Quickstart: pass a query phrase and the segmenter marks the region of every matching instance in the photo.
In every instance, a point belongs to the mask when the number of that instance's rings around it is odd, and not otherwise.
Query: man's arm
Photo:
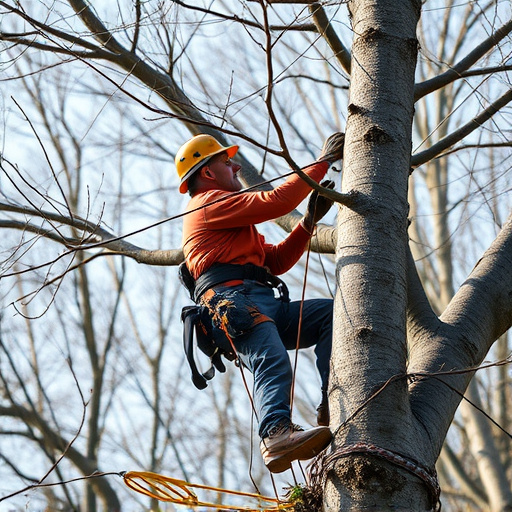
[[[283,216],[297,207],[307,196],[312,190],[298,175],[292,175],[281,185],[270,191],[238,193],[227,197],[221,201],[205,208],[204,213],[204,218],[209,229],[228,229],[257,224]],[[311,178],[318,182],[325,176],[329,166],[328,162],[323,161],[316,163],[304,170]],[[212,199],[228,193],[215,191],[215,192],[210,193]]]
[[[280,275],[290,270],[301,257],[308,242],[314,231],[316,224],[322,219],[332,206],[333,201],[321,195],[314,191],[310,196],[307,208],[303,218],[286,239],[279,244],[275,245],[265,244],[265,264],[274,275]],[[320,185],[330,189],[334,188],[334,182],[327,180]]]

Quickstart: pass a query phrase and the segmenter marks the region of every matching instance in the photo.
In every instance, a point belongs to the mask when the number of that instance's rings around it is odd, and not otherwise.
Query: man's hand
[[[345,134],[341,132],[334,133],[325,140],[320,156],[317,159],[317,161],[327,161],[332,165],[343,157],[344,144],[345,140]]]
[[[321,195],[315,190],[311,194],[308,201],[306,212],[301,222],[304,228],[312,235],[315,226],[325,215],[329,210],[334,202],[330,199]],[[325,180],[320,185],[326,188],[333,189],[335,185],[333,181],[329,180]]]

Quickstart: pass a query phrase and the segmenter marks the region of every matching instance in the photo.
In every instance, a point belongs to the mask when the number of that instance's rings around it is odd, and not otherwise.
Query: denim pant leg
[[[290,401],[290,394],[292,378],[290,359],[273,320],[281,307],[282,302],[274,298],[274,291],[258,283],[245,281],[243,285],[232,287],[215,287],[215,296],[208,299],[208,306],[214,318],[214,335],[219,346],[230,349],[230,343],[221,330],[218,317],[224,315],[227,320],[227,330],[241,361],[251,372],[254,378],[254,403],[259,423],[259,433],[262,438],[266,437],[270,428],[283,422],[291,422]]]
[[[234,303],[237,313],[232,318],[233,328],[240,322],[241,310],[253,307],[270,320],[259,323],[248,330],[239,333],[233,332],[232,339],[242,362],[251,372],[254,378],[254,402],[259,422],[259,433],[262,438],[266,437],[270,428],[284,421],[291,422],[290,399],[292,376],[291,364],[287,351],[296,347],[301,301],[286,303],[274,298],[274,291],[258,283],[245,281],[243,285],[235,288],[227,287],[217,289],[219,293]],[[329,299],[314,299],[303,302],[301,333],[299,348],[315,346],[316,362],[322,384],[322,390],[327,391],[332,340],[333,301]]]
[[[315,347],[316,365],[320,376],[322,392],[327,392],[330,372],[330,361],[332,346],[333,299],[311,299],[304,301],[302,311],[301,333],[299,343],[299,348]],[[291,350],[296,349],[301,304],[300,300],[282,304],[281,312],[276,316],[276,321],[280,335],[286,349]]]
[[[305,301],[302,306],[302,319],[300,333],[299,348],[315,347],[316,364],[320,378],[322,391],[327,392],[329,381],[330,365],[332,346],[333,299],[310,299]],[[292,350],[296,348],[301,307],[301,301],[283,302],[274,298],[274,292],[259,285],[255,285],[248,288],[248,295],[262,313],[273,319],[278,333],[276,344],[272,344],[271,349],[273,353],[277,350],[277,341],[280,341],[286,350]],[[273,381],[274,386],[279,385],[279,389],[276,393],[286,394],[287,406],[288,411],[287,418],[291,418],[291,413],[289,409],[291,386],[293,376],[289,357],[286,351],[282,357],[282,368],[287,367],[286,374],[282,373],[281,378],[277,378],[277,372]],[[274,421],[274,417],[270,414],[260,418],[260,432],[264,433],[271,427],[280,421]],[[268,402],[269,410],[276,404],[285,405],[275,396],[270,398]]]
[[[264,322],[254,327],[250,333],[233,341],[242,362],[253,374],[254,382],[253,400],[259,422],[259,434],[261,438],[265,438],[272,427],[281,423],[291,421],[290,396],[292,377],[292,370],[288,354],[280,338],[275,324],[271,322]]]

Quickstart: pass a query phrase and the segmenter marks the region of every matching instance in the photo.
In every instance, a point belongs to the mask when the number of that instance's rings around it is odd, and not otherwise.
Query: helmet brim
[[[238,145],[231,145],[233,146],[224,147],[221,149],[208,155],[208,156],[199,162],[186,173],[182,178],[180,182],[179,188],[179,192],[183,194],[188,191],[188,179],[198,170],[205,165],[206,161],[215,156],[222,153],[227,153],[229,158],[233,158],[238,151],[239,147]]]

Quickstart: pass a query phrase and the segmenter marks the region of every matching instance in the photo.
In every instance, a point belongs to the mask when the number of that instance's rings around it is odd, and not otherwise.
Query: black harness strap
[[[197,324],[200,320],[200,307],[196,306],[187,306],[182,309],[181,318],[183,322],[183,335],[184,351],[192,373],[192,380],[195,386],[199,389],[203,389],[207,387],[207,380],[211,380],[215,374],[215,370],[213,364],[208,371],[203,374],[200,373],[197,367],[194,357],[194,333],[197,329]]]
[[[211,337],[211,333],[207,333],[203,321],[203,317],[206,313],[202,306],[187,306],[182,309],[181,318],[183,322],[183,337],[184,349],[192,374],[192,380],[195,386],[199,389],[203,389],[207,387],[207,381],[211,380],[215,375],[215,369],[223,373],[227,370],[221,358],[221,351],[215,344]],[[194,356],[194,335],[196,338],[196,343],[199,349],[210,358],[211,366],[206,372],[202,373],[198,370]],[[225,354],[226,357],[230,358],[230,354]]]
[[[196,279],[193,297],[196,304],[204,292],[213,287],[224,282],[235,280],[253,280],[271,288],[276,288],[280,295],[281,300],[289,303],[289,293],[286,284],[279,278],[270,273],[266,268],[251,264],[240,265],[232,264],[214,264]]]

